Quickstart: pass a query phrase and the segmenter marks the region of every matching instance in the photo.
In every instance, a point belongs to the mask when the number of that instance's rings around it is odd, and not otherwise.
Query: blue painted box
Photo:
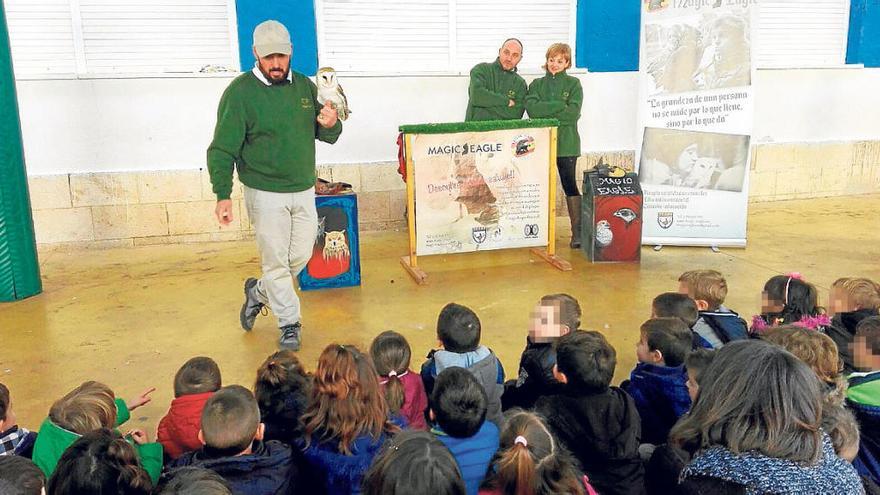
[[[361,284],[357,206],[357,194],[344,194],[329,196],[316,196],[316,205],[319,224],[318,232],[312,256],[307,265],[299,274],[298,279],[301,290],[312,290],[356,286]]]

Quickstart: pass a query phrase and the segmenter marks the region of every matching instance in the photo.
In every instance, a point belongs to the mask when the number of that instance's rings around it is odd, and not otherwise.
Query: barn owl
[[[613,240],[613,233],[610,227],[610,223],[606,220],[601,220],[596,223],[595,242],[596,248],[603,248],[609,246]]]
[[[351,112],[348,106],[347,99],[342,88],[337,81],[335,70],[330,67],[319,68],[316,78],[318,91],[318,100],[319,104],[323,105],[325,101],[329,101],[338,113],[338,118],[343,121],[346,120]]]

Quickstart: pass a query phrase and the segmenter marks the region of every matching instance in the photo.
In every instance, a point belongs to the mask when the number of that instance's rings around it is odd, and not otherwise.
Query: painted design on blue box
[[[353,194],[336,196],[316,196],[316,203],[319,225],[318,233],[311,258],[298,277],[301,290],[311,290],[355,286],[360,285],[360,272],[357,209],[357,197]]]

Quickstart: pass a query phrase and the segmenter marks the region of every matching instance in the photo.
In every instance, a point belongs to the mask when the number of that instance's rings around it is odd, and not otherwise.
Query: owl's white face
[[[336,86],[336,76],[335,71],[329,70],[331,71],[323,71],[318,74],[318,82],[320,87],[329,88]]]

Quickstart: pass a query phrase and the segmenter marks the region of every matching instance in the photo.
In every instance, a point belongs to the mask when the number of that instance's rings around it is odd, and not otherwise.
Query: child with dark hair
[[[856,416],[861,427],[860,447],[854,465],[861,475],[870,477],[875,483],[880,483],[880,316],[873,316],[862,319],[858,324],[852,346],[853,366],[860,371],[850,374],[848,378],[847,403]]]
[[[556,360],[554,344],[562,336],[580,328],[582,312],[578,301],[570,295],[561,293],[547,295],[541,298],[540,302],[531,312],[529,330],[525,349],[521,355],[517,380],[505,381],[501,407],[505,410],[512,408],[531,408],[539,397],[558,385],[553,375],[553,370]]]
[[[113,429],[130,419],[130,412],[152,400],[149,396],[155,389],[149,388],[139,396],[128,401],[117,398],[113,392],[107,385],[93,381],[86,381],[52,404],[48,417],[42,424],[34,446],[33,460],[47,476],[51,476],[64,451],[83,435],[102,428]],[[133,429],[128,431],[125,437],[127,441],[132,442],[143,466],[153,482],[158,481],[163,463],[163,449],[160,443],[150,442],[146,433],[138,429]]]
[[[630,380],[622,385],[634,400],[641,419],[642,442],[657,445],[665,443],[670,429],[683,414],[690,408],[691,402],[687,386],[688,377],[684,365],[685,359],[692,347],[692,332],[681,319],[673,317],[648,319],[641,327],[641,336],[637,348],[638,363],[631,373]]]
[[[487,420],[487,401],[485,391],[473,375],[462,367],[453,367],[445,370],[439,374],[430,399],[429,417],[434,424],[432,431],[454,456],[463,477],[468,495],[477,495],[480,484],[485,477],[492,458],[498,447],[499,431],[495,424]]]
[[[172,402],[168,412],[159,422],[157,434],[157,441],[162,444],[166,457],[172,460],[187,452],[199,449],[202,445],[198,437],[201,415],[205,402],[222,386],[220,370],[216,362],[208,357],[195,357],[190,359],[177,371],[174,381],[175,398]]]
[[[557,362],[554,373],[563,386],[558,392],[541,398],[536,402],[535,411],[545,417],[552,432],[576,458],[598,492],[603,494],[644,494],[643,469],[638,450],[641,438],[640,417],[633,399],[622,389],[610,385],[616,365],[616,351],[599,332],[576,331],[562,337],[557,344]]]
[[[488,407],[487,419],[497,425],[501,425],[501,397],[504,387],[504,371],[500,361],[488,347],[480,344],[481,334],[481,326],[479,318],[470,308],[450,302],[440,312],[437,324],[437,337],[443,348],[431,351],[426,362],[422,365],[420,374],[427,394],[431,395],[436,377],[444,370],[451,367],[461,367],[471,372],[487,393]]]
[[[831,323],[825,330],[838,347],[838,351],[844,364],[843,373],[848,374],[856,371],[853,359],[853,352],[852,345],[858,324],[865,318],[880,315],[880,284],[866,278],[840,278],[832,284],[829,297],[829,308],[832,318]]]
[[[152,484],[149,474],[142,468],[135,449],[123,439],[120,433],[106,428],[102,428],[82,435],[64,453],[58,461],[57,467],[48,482],[48,493],[55,495],[115,495],[119,494],[134,495],[147,495],[151,494]]]
[[[155,491],[155,495],[232,495],[232,491],[224,479],[212,470],[193,466],[187,466],[167,471],[162,477]]]
[[[707,341],[698,334],[692,330],[699,319],[699,311],[697,307],[696,302],[687,295],[676,292],[667,292],[656,296],[652,302],[652,309],[651,318],[676,317],[682,320],[692,331],[692,348],[711,348]]]
[[[708,368],[715,356],[715,350],[709,349],[697,349],[690,352],[685,360],[685,367],[688,379],[687,384],[688,393],[691,399],[691,404],[695,401],[699,393],[700,385],[700,377],[704,371]]]
[[[726,280],[722,274],[715,270],[700,269],[684,272],[679,278],[679,293],[687,295],[694,300],[699,311],[699,318],[692,328],[702,339],[701,347],[719,348],[731,341],[750,338],[747,323],[736,313],[723,305],[728,292],[728,286]]]
[[[431,433],[423,431],[405,431],[388,440],[364,477],[363,495],[466,495],[465,486],[459,469],[454,458],[447,448]]]
[[[822,428],[823,392],[815,373],[804,363],[778,346],[757,340],[730,343],[719,350],[712,363],[702,374],[700,393],[689,414],[677,423],[670,434],[670,442],[694,455],[682,473],[681,484],[675,493],[824,493],[862,494],[863,490],[860,478],[850,464],[836,455],[831,438]]]
[[[43,495],[47,492],[44,491],[46,480],[42,471],[30,460],[24,457],[15,455],[5,455],[0,457],[0,494],[7,495]]]
[[[428,400],[421,377],[410,370],[411,348],[404,336],[394,331],[385,331],[377,336],[373,341],[370,348],[370,354],[379,377],[379,382],[389,409],[389,413],[393,415],[400,415],[406,422],[409,429],[427,430],[425,415],[428,405]]]
[[[753,316],[751,332],[759,334],[766,332],[770,328],[782,325],[794,325],[815,330],[824,330],[831,322],[830,318],[825,314],[824,308],[818,307],[818,295],[816,287],[802,279],[800,273],[792,273],[772,277],[765,283],[762,295],[762,314]]]
[[[302,433],[301,418],[306,409],[311,388],[311,380],[294,352],[290,350],[281,350],[267,357],[258,370],[254,388],[254,394],[259,406],[262,422],[265,426],[264,440],[276,440],[293,445]]]
[[[249,390],[239,385],[232,385],[221,388],[208,399],[202,412],[199,436],[204,445],[202,449],[184,454],[172,463],[171,467],[195,466],[212,470],[225,479],[234,493],[274,494],[279,493],[308,493],[300,484],[305,478],[305,465],[301,457],[286,444],[273,440],[263,441],[265,426],[261,423],[259,409],[256,399]]]
[[[355,346],[333,344],[326,346],[319,359],[315,373],[310,402],[303,417],[304,433],[298,444],[303,450],[306,458],[314,468],[313,475],[330,495],[356,494],[360,492],[363,476],[386,440],[399,431],[399,425],[389,418],[388,407],[381,393],[375,368],[370,359]]]
[[[512,412],[505,417],[505,428],[500,435],[500,446],[493,461],[493,466],[479,495],[527,494],[534,495],[553,495],[557,494],[580,495],[597,495],[586,477],[581,473],[575,460],[571,455],[554,437],[541,417],[531,412],[518,410]]]
[[[673,444],[667,443],[657,447],[652,453],[645,467],[645,484],[649,495],[665,495],[677,492],[680,474],[692,457],[691,453]],[[702,348],[691,351],[685,360],[685,366],[688,378],[687,385],[688,393],[692,403],[696,401],[699,394],[701,379],[704,372],[712,362],[717,351]]]
[[[11,398],[9,390],[4,384],[0,383],[0,456],[11,455],[23,456],[29,458],[31,458],[37,434],[17,425],[17,417],[12,408]]]

